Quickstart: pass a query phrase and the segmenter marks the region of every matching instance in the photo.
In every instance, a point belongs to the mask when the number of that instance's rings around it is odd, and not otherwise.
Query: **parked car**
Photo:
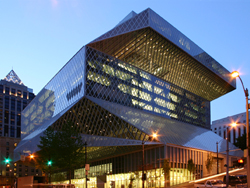
[[[237,175],[237,176],[241,181],[241,183],[247,183],[247,175]]]
[[[209,188],[225,188],[226,186],[226,185],[223,181],[216,179],[212,179],[214,180],[208,180],[204,183],[206,184],[194,184],[194,187],[197,188],[202,188],[204,187]]]
[[[238,177],[234,175],[229,175],[229,180],[228,184],[234,186],[238,184],[242,184],[242,182],[239,177]],[[224,176],[223,181],[226,185],[226,176]]]

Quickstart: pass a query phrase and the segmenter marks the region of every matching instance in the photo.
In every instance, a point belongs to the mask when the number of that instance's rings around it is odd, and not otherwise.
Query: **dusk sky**
[[[250,0],[139,0],[0,0],[0,79],[2,79],[13,69],[26,86],[33,89],[36,95],[70,59],[80,48],[111,29],[123,19],[128,14],[132,11],[139,13],[145,9],[150,8],[162,17],[205,51],[229,71],[231,72],[235,70],[239,71],[245,87],[250,89]],[[211,102],[211,121],[239,113],[244,112],[246,103],[244,93],[239,79],[237,79],[237,89]]]

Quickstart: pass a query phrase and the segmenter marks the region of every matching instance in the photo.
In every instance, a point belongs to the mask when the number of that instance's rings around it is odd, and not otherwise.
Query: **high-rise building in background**
[[[225,154],[220,153],[226,150],[226,140],[211,131],[210,122],[210,101],[222,96],[236,88],[236,81],[228,77],[229,73],[226,69],[178,30],[150,9],[147,9],[138,14],[132,12],[117,25],[109,31],[80,49],[40,92],[22,113],[22,140],[15,150],[15,160],[20,160],[20,154],[28,156],[28,152],[32,153],[37,152],[41,134],[50,126],[57,130],[68,121],[72,121],[87,145],[88,156],[87,161],[91,164],[88,174],[90,180],[87,184],[96,187],[99,180],[105,181],[107,186],[115,180],[116,187],[128,186],[131,180],[136,187],[142,187],[142,169],[146,170],[146,176],[145,185],[152,187],[163,187],[164,183],[163,167],[164,159],[169,159],[170,169],[170,185],[174,185],[217,172],[216,166],[220,172],[225,171]],[[74,170],[74,178],[73,183],[80,187],[85,180],[85,171],[82,167]],[[210,160],[211,155],[216,156],[216,142],[219,143],[219,155],[218,160],[214,160],[213,169],[207,169],[206,161]],[[230,154],[230,163],[234,159],[243,155],[242,151],[233,150]],[[188,164],[192,158],[196,171],[188,171]],[[157,140],[151,140],[151,136],[154,132],[158,134]],[[145,145],[144,162],[142,155],[142,145]],[[230,144],[230,148],[237,149],[234,145]],[[218,165],[214,162],[218,161]]]
[[[244,134],[246,134],[246,114],[244,111],[243,113],[237,114],[223,118],[216,120],[212,121],[211,129],[212,131],[225,139],[226,137],[227,132],[227,128],[229,128],[229,142],[233,143],[233,144],[237,142],[237,138],[243,135]],[[233,127],[229,125],[233,123],[235,123],[238,125],[235,127]]]
[[[24,108],[32,101],[35,96],[33,90],[24,85],[23,83],[14,71],[15,70],[11,70],[6,77],[0,80],[0,158],[1,162],[0,167],[0,186],[9,185],[13,181],[15,177],[22,176],[41,174],[39,170],[22,164],[18,164],[14,162],[13,158],[14,154],[14,150],[17,145],[21,139],[21,113]]]

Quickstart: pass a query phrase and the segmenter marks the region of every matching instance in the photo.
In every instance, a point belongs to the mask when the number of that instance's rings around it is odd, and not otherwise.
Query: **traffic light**
[[[50,159],[47,163],[48,166],[51,166],[52,165],[52,161]]]
[[[238,159],[238,167],[244,167],[244,160],[242,159]]]
[[[9,164],[10,163],[10,159],[8,158],[6,158],[5,161],[6,164]]]

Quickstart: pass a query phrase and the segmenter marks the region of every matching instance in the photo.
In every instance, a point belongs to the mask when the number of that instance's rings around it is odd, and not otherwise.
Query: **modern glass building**
[[[88,146],[88,162],[91,166],[89,174],[90,180],[89,184],[95,186],[101,180],[108,184],[115,181],[115,186],[127,186],[131,181],[139,187],[141,186],[142,166],[142,143],[145,147],[144,171],[147,175],[146,186],[164,186],[163,169],[164,159],[169,159],[171,169],[170,174],[170,185],[178,184],[213,173],[206,169],[205,163],[216,150],[216,142],[219,142],[219,152],[226,151],[226,141],[210,130],[210,102],[215,99],[235,89],[236,85],[235,79],[231,80],[230,72],[179,31],[149,8],[138,14],[132,12],[117,25],[109,31],[80,49],[40,92],[22,113],[22,140],[16,148],[16,160],[20,160],[20,155],[37,152],[41,134],[50,126],[58,130],[65,121],[71,120]],[[74,175],[74,184],[82,184],[85,176],[83,169],[76,169]],[[225,158],[223,154],[219,154],[219,172],[225,171]],[[193,159],[196,168],[196,172],[189,172],[188,167],[188,159]],[[235,150],[229,153],[233,157],[241,157],[243,152]],[[157,140],[150,139],[153,132],[158,134]],[[238,149],[234,146],[230,145],[230,148]]]

